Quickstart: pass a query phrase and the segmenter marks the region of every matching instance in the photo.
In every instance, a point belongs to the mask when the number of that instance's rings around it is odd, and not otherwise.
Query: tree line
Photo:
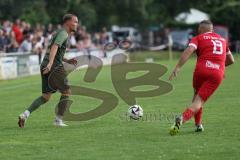
[[[166,26],[177,25],[181,25],[181,23],[176,23],[174,19],[176,15],[182,12],[187,12],[191,8],[195,8],[207,13],[210,15],[212,21],[217,24],[228,26],[232,34],[236,39],[240,36],[240,31],[239,27],[240,23],[240,11],[239,13],[240,4],[240,0],[203,0],[199,1],[193,0],[0,0],[0,20],[8,19],[11,20],[18,18],[24,19],[32,24],[40,23],[44,24],[51,23],[56,24],[61,22],[62,15],[68,12],[76,14],[79,18],[82,24],[86,26],[90,30],[97,30],[104,26],[109,27],[113,25],[128,26],[135,26],[139,28],[146,29],[147,27],[161,24]]]

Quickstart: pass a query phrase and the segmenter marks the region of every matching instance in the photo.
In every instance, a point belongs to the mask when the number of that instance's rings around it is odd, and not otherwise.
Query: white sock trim
[[[62,121],[62,116],[57,115],[56,118],[57,121]]]
[[[30,115],[30,111],[26,110],[25,109],[24,113],[23,113],[26,118],[28,118]]]

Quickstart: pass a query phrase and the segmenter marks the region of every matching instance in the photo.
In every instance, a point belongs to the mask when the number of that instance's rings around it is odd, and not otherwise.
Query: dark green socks
[[[69,96],[62,95],[60,98],[59,104],[58,105],[57,116],[63,116],[65,111],[66,111],[66,109],[68,105],[69,100]]]
[[[60,101],[58,105],[57,115],[62,116],[64,115],[64,111],[65,112],[68,105],[69,96],[62,95],[60,98]],[[37,109],[43,104],[47,102],[46,99],[41,96],[39,97],[33,101],[29,108],[27,110],[31,113]]]
[[[48,101],[44,100],[46,99],[41,96],[39,97],[33,101],[29,108],[27,110],[31,113],[41,106],[43,104],[47,102]]]

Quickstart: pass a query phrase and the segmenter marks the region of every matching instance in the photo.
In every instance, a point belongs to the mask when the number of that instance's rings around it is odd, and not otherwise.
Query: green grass
[[[181,128],[179,135],[173,137],[168,134],[171,123],[165,118],[155,120],[129,121],[122,118],[128,107],[117,95],[111,82],[110,67],[104,67],[97,79],[95,83],[89,84],[83,81],[84,69],[69,76],[72,83],[94,88],[112,93],[119,98],[119,103],[117,108],[111,112],[99,118],[84,122],[66,122],[70,126],[66,128],[55,128],[52,124],[54,117],[54,110],[59,98],[59,93],[53,95],[51,101],[32,114],[28,120],[24,129],[19,129],[17,125],[17,117],[40,93],[41,89],[39,76],[29,77],[6,81],[0,81],[1,97],[0,102],[1,106],[0,115],[0,160],[7,160],[20,159],[29,160],[41,160],[45,159],[58,160],[74,159],[103,160],[131,160],[135,159],[142,160],[163,159],[180,160],[205,159],[203,160],[224,159],[238,159],[240,155],[240,139],[239,135],[240,131],[239,123],[240,119],[239,115],[240,111],[240,100],[239,96],[240,92],[240,76],[239,72],[240,66],[240,61],[237,59],[235,65],[229,67],[226,72],[226,78],[216,93],[212,96],[204,107],[203,119],[205,132],[200,134],[194,133],[194,128],[193,121],[189,122]],[[157,113],[171,117],[171,113],[181,113],[184,109],[190,103],[192,95],[192,72],[194,68],[195,60],[191,59],[183,68],[177,79],[172,82],[174,90],[167,95],[151,98],[144,98],[138,99],[138,103],[143,107],[145,113]],[[79,112],[84,112],[94,108],[101,101],[90,98],[78,96],[74,96],[73,111]],[[177,61],[168,61],[164,60],[157,63],[165,64],[170,70],[164,75],[163,80],[167,78]]]

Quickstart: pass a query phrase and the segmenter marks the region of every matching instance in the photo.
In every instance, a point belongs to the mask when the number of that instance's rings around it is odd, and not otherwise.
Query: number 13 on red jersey
[[[221,41],[219,40],[211,40],[211,41],[213,44],[213,54],[215,54],[222,55],[223,53],[223,45]]]

